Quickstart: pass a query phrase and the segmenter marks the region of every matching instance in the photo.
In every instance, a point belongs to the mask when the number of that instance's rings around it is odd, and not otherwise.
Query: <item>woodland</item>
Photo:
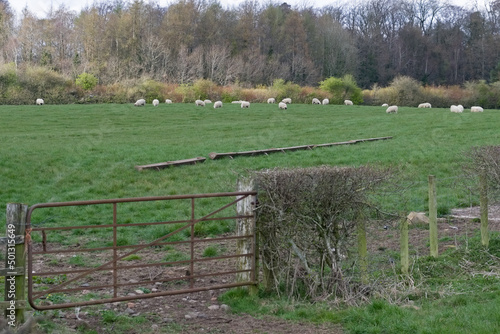
[[[468,7],[452,5],[443,0],[402,0],[332,1],[330,5],[319,8],[306,4],[292,7],[285,2],[247,0],[237,5],[224,6],[216,0],[177,0],[164,7],[153,1],[97,1],[78,12],[70,11],[64,4],[45,13],[32,13],[28,7],[16,16],[7,0],[0,0],[0,65],[14,66],[17,71],[28,71],[33,68],[46,68],[74,81],[80,73],[90,73],[98,79],[100,85],[112,85],[142,78],[173,84],[190,84],[202,78],[221,86],[237,84],[247,87],[269,86],[277,78],[303,86],[316,86],[325,78],[352,75],[361,88],[368,89],[376,85],[384,87],[398,76],[410,77],[425,85],[461,85],[466,82],[483,80],[492,84],[500,79],[500,1],[496,0]],[[5,85],[9,77],[1,76],[0,85]]]

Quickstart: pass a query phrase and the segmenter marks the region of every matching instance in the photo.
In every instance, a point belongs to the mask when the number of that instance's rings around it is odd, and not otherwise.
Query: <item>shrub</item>
[[[352,75],[347,74],[342,78],[331,77],[320,82],[320,88],[325,91],[329,92],[331,95],[331,103],[336,104],[343,104],[344,99],[349,99],[355,104],[359,104],[363,103],[363,98],[362,91],[357,85],[355,80]]]
[[[14,86],[17,82],[17,75],[15,65],[14,63],[10,63],[4,65],[0,67],[0,92],[1,92],[3,96],[4,94],[9,87]]]
[[[236,85],[230,85],[232,86],[227,86],[222,88],[221,91],[221,101],[224,103],[229,103],[236,100],[241,100],[242,98],[242,88]]]
[[[464,169],[469,180],[472,180],[472,190],[477,193],[479,193],[478,186],[478,180],[481,175],[487,178],[488,190],[488,196],[492,202],[500,197],[500,146],[484,146],[480,147],[473,147],[465,154],[467,159],[463,166]]]
[[[285,98],[291,98],[293,103],[294,100],[299,101],[300,86],[296,84],[294,84],[290,82],[286,82],[282,79],[277,79],[273,81],[272,89],[275,93],[275,95],[276,101],[280,101]]]
[[[464,103],[469,106],[476,105],[492,109],[500,107],[500,82],[496,82],[492,84],[488,84],[483,80],[472,82],[466,82],[465,85],[466,98]]]
[[[193,103],[196,99],[193,87],[189,84],[180,84],[175,90],[174,95],[178,96],[177,99],[184,103]]]
[[[391,91],[394,95],[391,99],[391,104],[394,104],[402,106],[416,106],[423,102],[423,96],[422,87],[420,83],[416,80],[412,78],[405,76],[399,76],[394,79],[390,86],[392,90]]]
[[[98,79],[93,75],[89,73],[84,72],[79,75],[78,76],[75,81],[76,86],[79,87],[84,90],[91,90],[95,88],[98,82]]]
[[[277,169],[256,173],[256,181],[259,192],[259,206],[258,213],[260,242],[265,280],[274,287],[268,286],[278,292],[282,289],[291,297],[315,297],[335,293],[340,296],[346,296],[350,290],[349,283],[343,279],[343,265],[347,258],[350,242],[356,227],[356,222],[362,212],[368,208],[368,194],[388,176],[388,171],[379,171],[368,167],[346,168],[323,166],[323,167],[288,169]]]
[[[155,99],[163,100],[162,92],[163,88],[163,84],[157,81],[151,79],[147,79],[141,83],[139,87],[139,92],[141,93],[141,97],[145,99],[147,103],[153,103],[151,102]]]
[[[199,79],[193,83],[193,87],[195,98],[203,100],[207,99],[211,99],[214,94],[217,90],[216,89],[217,85],[211,81],[206,79]]]

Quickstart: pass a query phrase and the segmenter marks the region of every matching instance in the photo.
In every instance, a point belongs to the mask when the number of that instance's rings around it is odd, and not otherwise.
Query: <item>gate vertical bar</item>
[[[113,203],[113,295],[115,299],[117,296],[117,291],[118,287],[117,286],[118,282],[117,263],[117,209],[117,203]]]
[[[195,220],[195,199],[191,197],[191,235],[190,250],[191,256],[190,267],[189,276],[191,276],[190,283],[190,288],[194,288],[194,280],[192,277],[194,274],[194,238],[195,226],[194,228]]]

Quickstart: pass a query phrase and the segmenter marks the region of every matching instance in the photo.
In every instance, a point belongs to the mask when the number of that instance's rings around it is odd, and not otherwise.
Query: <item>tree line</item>
[[[0,0],[0,64],[13,63],[16,68],[45,67],[74,79],[81,73],[91,73],[98,78],[100,84],[107,85],[145,77],[165,83],[190,84],[202,78],[223,86],[235,83],[255,87],[261,85],[268,86],[277,78],[305,86],[317,86],[320,81],[330,77],[353,76],[361,88],[372,88],[374,84],[385,86],[398,76],[412,77],[425,85],[460,85],[468,81],[485,80],[490,83],[498,81],[500,74],[500,62],[496,55],[500,53],[500,0],[492,0],[481,7],[467,8],[452,5],[443,0],[368,0],[360,2],[334,2],[330,5],[319,8],[305,5],[292,8],[288,3],[247,1],[235,6],[225,8],[216,0],[176,0],[164,8],[155,2],[114,0],[97,2],[84,8],[77,14],[63,5],[50,11],[44,18],[39,18],[26,7],[16,20],[7,0]]]

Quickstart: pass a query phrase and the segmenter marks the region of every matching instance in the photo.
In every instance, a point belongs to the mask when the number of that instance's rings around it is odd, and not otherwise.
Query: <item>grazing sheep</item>
[[[464,107],[461,105],[456,106],[460,109],[460,112],[463,112],[464,111]]]
[[[220,101],[216,101],[214,104],[214,109],[218,108],[222,108],[222,102]]]
[[[241,104],[241,108],[249,108],[250,106],[250,102],[246,101],[242,101]]]
[[[134,104],[136,106],[145,106],[146,102],[145,99],[141,99],[137,100]]]
[[[429,103],[422,103],[418,105],[418,108],[431,108],[431,104]]]
[[[344,100],[344,104],[347,105],[353,105],[353,102],[350,100]]]
[[[287,108],[287,104],[283,102],[280,102],[279,105],[279,109],[281,109],[286,110]]]
[[[201,100],[196,100],[195,103],[196,106],[200,106],[204,107],[205,106],[205,102]]]
[[[471,108],[471,112],[482,112],[485,110],[482,107],[478,106],[472,106]]]
[[[329,103],[329,99],[325,98],[322,102],[323,105],[328,105]]]
[[[43,105],[44,104],[44,100],[40,98],[39,98],[37,99],[36,100],[36,105]]]
[[[455,105],[451,105],[450,107],[450,111],[454,113],[462,113],[463,111],[460,107]]]
[[[394,106],[391,106],[386,109],[386,113],[397,113],[398,111],[398,107],[396,105],[392,105]]]
[[[276,102],[275,99],[276,98],[268,98],[267,103],[270,104],[274,104]]]
[[[154,99],[152,102],[153,106],[155,106],[155,107],[159,105],[159,100],[158,99]]]
[[[287,104],[291,104],[292,102],[291,98],[286,98],[282,100],[282,102]]]
[[[315,98],[312,99],[312,104],[315,104],[320,105],[321,103],[319,99]]]
[[[211,100],[207,99],[203,101],[205,102],[203,103],[207,104],[211,104],[213,102]]]
[[[166,99],[165,102],[167,104],[172,104],[172,100],[168,99]]]
[[[386,103],[382,104],[382,107],[386,107],[390,106]]]

